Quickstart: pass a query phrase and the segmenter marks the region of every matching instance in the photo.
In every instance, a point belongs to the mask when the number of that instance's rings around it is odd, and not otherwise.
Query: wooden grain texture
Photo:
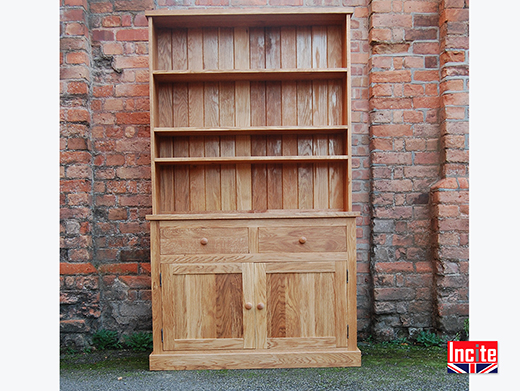
[[[231,227],[221,228],[178,228],[162,228],[160,233],[161,241],[161,254],[165,255],[178,253],[191,254],[203,253],[212,254],[218,253],[222,254],[243,253],[247,253],[248,245],[248,230],[244,227],[239,227],[235,228]],[[204,238],[207,238],[207,244],[202,244],[200,240]]]
[[[345,231],[344,227],[319,227],[315,226],[303,227],[281,227],[259,228],[259,252],[336,252],[346,252]],[[303,237],[307,241],[303,244],[299,241]]]
[[[256,340],[255,349],[263,349],[267,348],[267,316],[269,303],[267,303],[267,285],[266,264],[262,263],[254,263],[255,275],[254,284],[255,300],[253,303],[253,311],[255,311],[255,320]],[[257,308],[260,303],[267,307],[261,309]]]
[[[243,271],[242,275],[243,287],[243,300],[242,304],[243,312],[243,326],[244,348],[247,349],[251,349],[256,347],[256,321],[255,310],[251,309],[247,310],[244,305],[247,302],[254,304],[255,302],[255,276],[256,272],[254,263],[243,263],[242,266]]]
[[[151,231],[154,352],[150,358],[151,369],[190,369],[346,366],[360,365],[361,356],[356,341],[356,216],[337,213],[351,210],[351,136],[350,17],[344,9],[296,9],[273,8],[274,17],[259,9],[164,11],[167,15],[150,19],[150,80],[152,148],[152,202]],[[248,217],[240,211],[262,211]],[[159,342],[162,329],[164,343]]]
[[[161,330],[163,327],[163,315],[162,288],[160,282],[160,274],[161,272],[159,258],[160,260],[160,238],[159,234],[160,230],[160,221],[150,221],[150,237],[151,257],[152,261],[150,265],[151,271],[151,283],[152,305],[152,321],[153,343],[153,348],[154,352],[159,353],[163,351],[163,345],[161,342]]]
[[[251,210],[252,206],[251,164],[238,164],[236,168],[237,210]],[[250,116],[251,108],[250,99],[250,83],[246,81],[235,82],[235,115],[237,127],[247,127],[251,125]],[[249,42],[249,34],[247,29],[238,27],[234,29],[234,59],[236,69],[250,69]],[[251,156],[251,136],[236,136],[236,156]]]
[[[189,211],[189,193],[190,189],[189,174],[189,170],[187,166],[174,167],[174,192],[175,196],[174,211]],[[188,85],[185,83],[179,83],[174,86],[173,102],[174,110],[174,126],[180,127],[189,125],[188,112]],[[174,147],[173,156],[178,157],[189,157],[189,136],[181,136],[174,139]]]
[[[344,349],[308,350],[295,348],[294,350],[276,352],[272,350],[262,351],[233,351],[217,352],[210,354],[206,351],[192,352],[185,352],[174,354],[151,354],[150,359],[150,370],[186,370],[235,369],[290,368],[331,367],[361,367],[361,353],[358,349],[351,351]]]
[[[347,263],[348,273],[347,296],[347,307],[346,311],[347,323],[349,326],[349,335],[347,348],[352,349],[357,348],[357,276],[357,269],[356,265],[357,261],[356,250],[356,219],[349,219],[347,223],[346,230],[348,257]]]

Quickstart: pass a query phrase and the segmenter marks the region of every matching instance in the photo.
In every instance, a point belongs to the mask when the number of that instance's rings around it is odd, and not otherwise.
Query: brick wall
[[[450,219],[467,221],[467,210],[463,201],[457,205],[460,216],[444,216],[444,195],[455,190],[467,194],[467,135],[467,92],[467,25],[467,4],[456,0],[407,1],[389,0],[61,0],[61,50],[60,55],[61,85],[61,315],[62,345],[86,345],[93,330],[104,328],[125,332],[149,330],[151,326],[149,247],[149,226],[144,216],[151,212],[150,181],[147,21],[143,11],[158,8],[249,6],[351,6],[355,9],[352,21],[352,49],[353,199],[354,209],[362,213],[357,222],[358,288],[358,320],[360,337],[374,336],[390,339],[424,329],[455,330],[467,314],[458,307],[467,297],[467,260],[444,250],[467,246],[467,231],[457,231],[459,242],[444,243],[447,234],[455,233],[440,222]],[[442,179],[458,177],[458,189],[444,189]],[[461,302],[453,300],[453,292],[460,295]],[[459,268],[438,268],[443,264]]]

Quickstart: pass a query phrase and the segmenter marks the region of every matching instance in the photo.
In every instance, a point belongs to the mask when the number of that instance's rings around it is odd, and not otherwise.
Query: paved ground
[[[199,390],[207,391],[218,390],[349,390],[363,391],[368,390],[440,391],[444,390],[455,391],[468,390],[469,384],[467,375],[446,374],[446,367],[432,367],[422,364],[416,365],[392,361],[391,357],[383,363],[371,362],[360,368],[294,369],[236,370],[204,371],[169,371],[151,372],[146,369],[147,357],[143,356],[136,360],[125,362],[123,358],[117,365],[104,366],[79,364],[77,368],[70,364],[61,370],[60,391],[73,391],[136,390],[143,391],[180,390],[184,391]]]

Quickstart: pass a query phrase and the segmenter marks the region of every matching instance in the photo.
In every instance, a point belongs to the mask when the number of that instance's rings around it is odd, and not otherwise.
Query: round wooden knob
[[[248,311],[249,310],[253,308],[253,304],[251,302],[247,302],[246,304],[245,302],[245,307]]]
[[[202,238],[200,241],[201,244],[204,245],[208,244],[208,239],[206,238]]]
[[[260,310],[264,309],[265,307],[264,303],[260,303],[257,305],[257,309]]]
[[[299,243],[302,244],[306,243],[307,239],[303,236],[301,238],[300,236]]]

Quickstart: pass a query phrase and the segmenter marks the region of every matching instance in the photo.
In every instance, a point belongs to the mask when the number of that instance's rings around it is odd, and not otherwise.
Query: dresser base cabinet
[[[154,351],[150,357],[151,370],[189,369],[276,368],[360,366],[362,353],[357,349],[356,332],[356,290],[355,213],[339,212],[298,217],[290,216],[250,217],[246,215],[172,216],[168,219],[164,216],[151,217],[152,249],[152,276]]]

